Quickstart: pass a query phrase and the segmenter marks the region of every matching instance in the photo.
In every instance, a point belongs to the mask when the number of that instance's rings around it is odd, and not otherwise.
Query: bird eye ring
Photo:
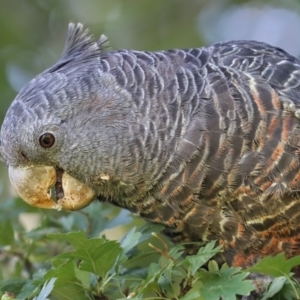
[[[39,141],[40,145],[44,148],[50,148],[54,145],[55,141],[55,138],[53,134],[51,133],[45,132],[47,133],[42,134],[39,139]]]

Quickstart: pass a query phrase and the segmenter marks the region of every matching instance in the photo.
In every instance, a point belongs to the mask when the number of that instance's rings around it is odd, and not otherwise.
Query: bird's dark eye
[[[40,136],[39,141],[40,145],[44,148],[49,148],[53,146],[55,142],[55,138],[53,134],[51,133],[45,133]]]

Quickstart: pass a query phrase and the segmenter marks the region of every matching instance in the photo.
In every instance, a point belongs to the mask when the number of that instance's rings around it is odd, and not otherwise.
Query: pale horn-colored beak
[[[20,167],[13,167],[9,166],[9,175],[11,183],[18,195],[29,204],[36,207],[50,209],[55,209],[59,210],[63,209],[71,211],[80,209],[90,204],[96,195],[93,189],[77,180],[65,172],[62,175],[62,181],[63,197],[55,202],[51,196],[51,188],[55,186],[57,179],[56,171],[54,167],[46,166]]]

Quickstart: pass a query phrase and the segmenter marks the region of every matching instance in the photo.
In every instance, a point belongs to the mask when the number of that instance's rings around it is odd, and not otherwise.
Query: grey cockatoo
[[[29,82],[21,91],[8,110],[1,131],[1,152],[9,171],[11,181],[17,192],[29,203],[38,207],[77,210],[87,205],[96,198],[128,209],[149,221],[166,225],[165,232],[175,241],[206,241],[217,239],[224,249],[219,259],[233,265],[248,266],[265,255],[283,252],[289,257],[300,253],[299,181],[300,177],[299,151],[300,147],[300,62],[282,50],[259,42],[237,41],[217,44],[207,48],[150,52],[122,50],[105,52],[103,48],[104,37],[97,44],[81,26],[70,24],[64,53],[56,64]],[[56,200],[52,198],[49,191],[54,185],[56,189]]]

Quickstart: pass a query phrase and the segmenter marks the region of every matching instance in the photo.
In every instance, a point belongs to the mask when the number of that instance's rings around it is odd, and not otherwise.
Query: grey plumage
[[[126,50],[107,51],[105,36],[96,43],[80,25],[71,24],[64,52],[56,64],[35,78],[23,88],[7,112],[1,131],[1,151],[6,163],[12,166],[41,165],[52,166],[67,173],[96,191],[99,199],[127,208],[147,220],[166,225],[165,232],[175,241],[207,241],[216,238],[225,249],[219,259],[234,265],[246,266],[266,255],[284,251],[288,257],[299,254],[299,203],[298,196],[300,172],[299,159],[300,133],[299,129],[300,103],[299,91],[300,79],[300,65],[298,60],[280,49],[256,41],[236,41],[221,43],[205,48],[151,52]],[[55,145],[48,150],[39,145],[39,136],[48,131],[55,136]]]

